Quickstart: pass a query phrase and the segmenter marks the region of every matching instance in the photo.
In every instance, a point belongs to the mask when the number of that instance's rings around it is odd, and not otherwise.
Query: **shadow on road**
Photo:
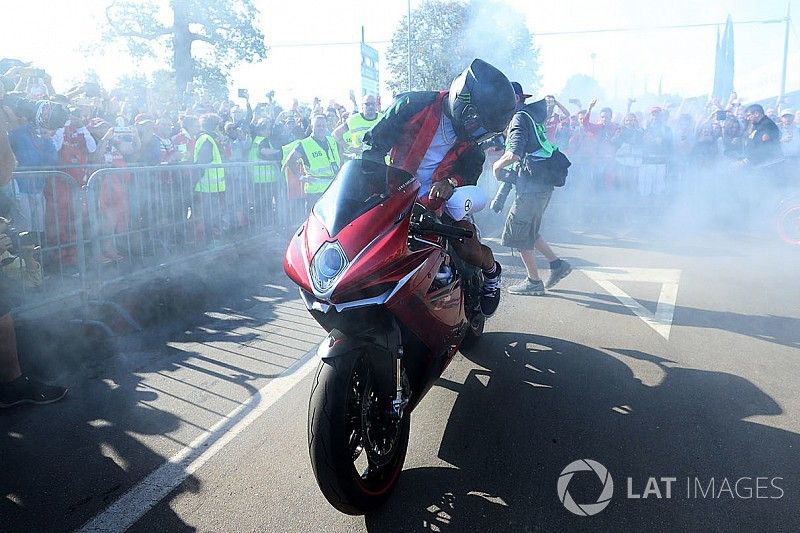
[[[681,326],[716,329],[726,331],[793,348],[800,348],[800,320],[795,318],[771,315],[750,315],[727,311],[717,311],[679,305],[675,309],[672,326]],[[554,289],[549,292],[551,297],[558,297],[578,303],[586,308],[619,314],[633,314],[612,295],[597,292],[593,293],[562,289]],[[655,309],[659,302],[637,299],[638,302],[648,309]]]
[[[72,531],[100,512],[191,441],[193,437],[228,413],[236,398],[250,396],[259,390],[254,381],[272,376],[194,352],[171,348],[170,343],[208,343],[222,341],[244,345],[256,338],[256,333],[232,333],[239,326],[257,329],[276,315],[264,306],[252,317],[247,311],[261,298],[278,303],[294,297],[294,293],[264,283],[277,272],[262,261],[247,265],[238,257],[198,277],[187,278],[166,297],[145,294],[143,316],[148,316],[148,330],[120,342],[126,349],[103,360],[93,361],[71,374],[58,378],[72,387],[66,400],[47,407],[23,407],[0,411],[0,447],[3,467],[0,476],[0,531]],[[168,508],[160,517],[168,531],[190,531],[194,530]],[[164,501],[169,501],[181,493],[200,491],[200,482],[191,475]],[[205,312],[226,314],[226,320],[215,329],[195,327],[215,323]],[[203,387],[215,380],[225,380],[233,386],[220,392]],[[181,411],[187,411],[202,422],[181,418]],[[221,401],[222,407],[208,400],[209,395]],[[148,376],[162,379],[156,386]],[[57,355],[58,346],[46,348]],[[172,407],[165,410],[160,402]]]
[[[650,388],[635,378],[629,368],[607,353],[563,340],[522,333],[487,333],[468,358],[484,369],[473,370],[463,385],[440,380],[440,385],[459,391],[438,455],[455,468],[421,468],[405,470],[397,490],[386,507],[365,519],[369,531],[423,531],[640,530],[709,530],[798,529],[797,516],[800,435],[746,421],[752,415],[781,415],[781,407],[752,383],[735,375],[682,368],[649,353],[616,350],[624,355],[657,364],[665,375],[660,385]],[[575,517],[561,505],[555,488],[560,473],[569,463],[586,457],[605,464],[615,483],[614,495],[607,509],[592,517]],[[752,477],[748,483],[755,492],[756,476],[784,478],[775,482],[784,491],[781,499],[732,498],[724,491],[719,498],[693,498],[695,477],[707,488],[712,477],[715,481],[714,497],[727,477],[731,486],[739,477]],[[633,493],[642,494],[649,477],[677,477],[670,499],[626,499],[626,478],[631,477]],[[569,486],[570,495],[579,503],[596,502],[601,486],[593,473],[577,473]],[[761,495],[782,495],[772,486]],[[692,480],[687,498],[687,477]]]

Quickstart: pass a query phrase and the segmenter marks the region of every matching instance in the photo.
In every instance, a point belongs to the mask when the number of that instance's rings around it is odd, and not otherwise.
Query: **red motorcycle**
[[[320,490],[334,507],[347,514],[363,514],[381,505],[389,496],[400,477],[408,445],[411,414],[463,344],[475,342],[483,332],[485,318],[480,309],[481,270],[461,262],[448,246],[448,240],[471,238],[473,232],[444,222],[416,202],[420,183],[409,173],[373,161],[347,161],[289,244],[284,265],[286,273],[300,288],[300,293],[311,315],[330,333],[317,349],[321,359],[309,402],[308,437],[311,462]]]

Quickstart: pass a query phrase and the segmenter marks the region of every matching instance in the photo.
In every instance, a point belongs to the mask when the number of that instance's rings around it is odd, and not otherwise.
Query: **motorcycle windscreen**
[[[329,187],[315,205],[312,211],[328,231],[330,236],[334,237],[347,225],[374,207],[384,202],[394,193],[410,184],[414,179],[412,175],[402,170],[377,162],[362,160],[353,160],[345,163]]]

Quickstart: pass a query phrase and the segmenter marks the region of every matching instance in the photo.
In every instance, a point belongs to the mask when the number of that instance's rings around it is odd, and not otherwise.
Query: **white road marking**
[[[164,464],[130,489],[120,498],[88,522],[78,531],[85,532],[110,531],[120,532],[128,529],[186,479],[229,443],[316,368],[318,360],[314,349],[279,376],[273,379],[247,400],[195,439],[190,444],[174,455]]]
[[[668,341],[673,319],[681,271],[676,269],[636,268],[586,268],[580,270],[618,300]],[[661,289],[655,313],[651,312],[617,286],[613,281],[644,282],[661,283]]]

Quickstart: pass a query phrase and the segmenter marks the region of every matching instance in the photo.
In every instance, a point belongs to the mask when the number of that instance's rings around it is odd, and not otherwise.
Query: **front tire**
[[[400,476],[407,451],[410,428],[410,412],[405,412],[401,420],[392,419],[388,414],[390,399],[379,399],[373,391],[373,372],[366,352],[355,351],[320,362],[309,402],[308,425],[309,450],[313,471],[321,491],[330,504],[343,513],[354,515],[366,514],[380,506],[388,499]]]

